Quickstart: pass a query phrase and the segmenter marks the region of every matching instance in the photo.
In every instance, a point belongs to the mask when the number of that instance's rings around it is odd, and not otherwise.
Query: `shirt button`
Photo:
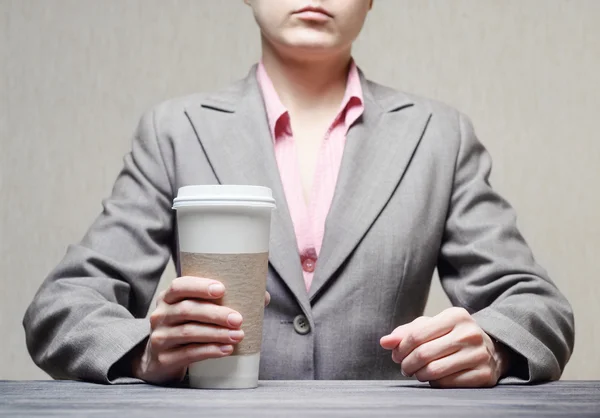
[[[312,273],[314,272],[316,267],[317,255],[315,250],[311,248],[303,253],[301,256],[301,261],[303,272]]]
[[[310,258],[307,258],[303,260],[302,265],[303,270],[308,273],[313,273],[315,269],[316,262],[314,259]]]
[[[309,333],[310,331],[310,325],[307,319],[304,315],[299,315],[294,318],[293,323],[294,328],[297,333],[301,335],[305,335]]]

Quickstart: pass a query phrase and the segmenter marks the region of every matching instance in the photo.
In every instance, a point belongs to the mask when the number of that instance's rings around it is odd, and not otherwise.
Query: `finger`
[[[265,307],[268,306],[271,300],[271,297],[269,292],[265,292]]]
[[[158,320],[161,324],[168,325],[177,325],[189,322],[196,322],[221,326],[231,328],[239,328],[243,321],[242,316],[237,312],[227,307],[214,304],[215,303],[192,300],[185,300],[172,305],[167,305],[162,309],[157,309],[159,317]],[[151,321],[156,320],[154,312],[151,317]]]
[[[463,370],[438,380],[430,381],[430,385],[435,388],[475,388],[492,387],[496,385],[497,381],[494,380],[493,374],[489,368],[479,368],[477,369]]]
[[[452,315],[447,314],[444,312],[432,318],[428,321],[411,328],[404,336],[400,342],[396,353],[396,357],[400,362],[413,351],[417,347],[427,342],[447,334],[453,330],[458,320]]]
[[[385,336],[380,339],[380,344],[384,349],[391,350],[396,348],[402,340],[413,328],[417,328],[432,318],[423,316],[417,318],[411,322],[398,327],[388,335]]]
[[[155,306],[158,307],[161,302],[163,302],[165,296],[167,292],[168,291],[164,290],[160,292],[156,300],[156,302]]]
[[[227,345],[239,343],[244,337],[244,331],[190,322],[174,327],[162,327],[153,332],[150,337],[150,341],[152,345],[152,349],[156,351],[163,351],[181,345],[197,343],[210,343]]]
[[[168,370],[177,369],[189,366],[192,363],[212,358],[221,358],[230,355],[233,351],[233,345],[203,344],[189,344],[159,353],[156,357],[156,361],[159,367]]]
[[[420,381],[424,382],[429,381],[440,380],[446,377],[462,371],[472,369],[478,367],[489,367],[489,354],[484,347],[479,347],[475,348],[460,350],[453,354],[433,361],[414,373],[414,376]]]
[[[168,289],[167,289],[163,299],[167,304],[173,304],[188,299],[201,299],[214,300],[223,297],[225,292],[225,288],[223,284],[215,280],[204,278],[185,276],[174,279]]]
[[[425,343],[416,348],[402,360],[397,350],[393,350],[392,359],[400,364],[404,375],[411,376],[416,372],[424,367],[431,362],[455,353],[463,347],[463,343],[456,339],[452,332],[441,337]]]
[[[390,334],[385,336],[380,339],[380,344],[384,349],[389,350],[396,348],[401,340],[400,336],[396,334]]]

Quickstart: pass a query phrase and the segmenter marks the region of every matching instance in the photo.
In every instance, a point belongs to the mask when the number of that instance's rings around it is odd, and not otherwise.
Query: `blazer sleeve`
[[[520,382],[524,383],[559,379],[572,352],[574,344],[574,319],[571,307],[544,270],[535,261],[531,251],[517,228],[515,212],[506,201],[490,187],[491,159],[484,147],[476,138],[471,122],[464,116],[459,115],[460,145],[456,160],[452,193],[443,241],[438,262],[438,270],[442,286],[454,305],[466,308],[485,332],[509,348],[513,355],[513,366],[504,382]]]
[[[75,379],[106,383],[124,382],[130,372],[128,365],[119,366],[121,359],[149,335],[150,327],[145,317],[162,273],[170,256],[173,239],[172,190],[157,138],[154,113],[149,111],[141,120],[134,136],[131,152],[124,157],[124,165],[114,185],[111,196],[103,202],[103,210],[80,243],[69,247],[64,258],[45,280],[26,312],[23,322],[28,350],[37,365],[56,379]]]

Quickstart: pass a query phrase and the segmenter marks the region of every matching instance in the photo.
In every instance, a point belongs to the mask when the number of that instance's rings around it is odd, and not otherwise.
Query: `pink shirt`
[[[262,91],[270,130],[274,143],[275,154],[296,237],[306,288],[310,288],[323,239],[326,218],[330,208],[334,193],[348,131],[351,126],[363,113],[364,104],[358,69],[353,61],[350,66],[345,93],[338,113],[332,122],[323,139],[315,170],[315,176],[308,206],[304,198],[301,178],[294,139],[290,123],[289,113],[282,103],[261,61],[258,66],[257,78]]]

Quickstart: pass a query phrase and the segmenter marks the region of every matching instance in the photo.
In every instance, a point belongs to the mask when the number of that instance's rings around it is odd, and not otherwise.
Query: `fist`
[[[466,310],[461,308],[450,308],[434,317],[420,317],[408,324],[398,327],[390,334],[381,338],[381,347],[392,351],[392,360],[399,364],[403,375],[415,378],[423,382],[428,382],[435,387],[490,387],[496,384],[507,368],[506,352],[485,333]]]

